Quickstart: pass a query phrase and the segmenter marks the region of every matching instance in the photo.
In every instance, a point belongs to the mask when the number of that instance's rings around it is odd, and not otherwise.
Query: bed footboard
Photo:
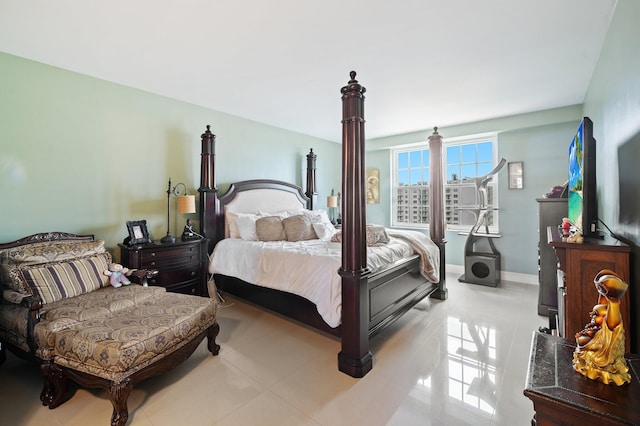
[[[400,317],[417,303],[438,290],[438,284],[430,282],[420,274],[420,258],[416,255],[409,259],[401,261],[382,271],[368,276],[367,283],[368,304],[367,309],[369,338],[373,337]],[[219,274],[214,274],[214,280],[218,289],[222,292],[230,294],[243,300],[289,318],[325,333],[338,337],[342,337],[341,327],[331,328],[322,318],[313,303],[298,295],[248,283],[240,279]],[[347,311],[349,306],[343,306]]]
[[[315,304],[308,300],[295,294],[256,285],[248,283],[240,279],[218,274],[214,274],[213,278],[219,291],[230,294],[250,303],[309,326],[322,332],[338,337],[340,337],[340,327],[332,328],[325,322],[317,311]]]
[[[369,337],[373,336],[396,320],[420,301],[434,292],[438,289],[438,285],[429,281],[420,274],[420,259],[417,255],[409,261],[404,261],[385,270],[379,274],[371,276],[368,280],[369,296]]]

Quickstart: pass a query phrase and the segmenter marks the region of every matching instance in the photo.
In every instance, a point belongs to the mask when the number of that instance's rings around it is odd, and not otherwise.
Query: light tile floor
[[[422,302],[370,342],[374,358],[374,369],[362,379],[354,379],[337,371],[337,354],[340,349],[339,341],[229,297],[218,315],[221,330],[218,341],[222,348],[219,357],[210,356],[204,342],[185,363],[164,375],[148,379],[135,387],[129,399],[130,425],[275,425],[491,425],[498,426],[529,425],[533,414],[533,404],[523,396],[532,332],[548,323],[548,319],[537,315],[537,286],[505,281],[495,288],[457,282],[457,274],[448,276],[449,299],[445,301],[429,300]],[[0,425],[68,425],[109,424],[112,408],[105,391],[78,389],[70,400],[53,411],[40,405],[41,380],[36,367],[8,353],[7,361],[0,369]]]

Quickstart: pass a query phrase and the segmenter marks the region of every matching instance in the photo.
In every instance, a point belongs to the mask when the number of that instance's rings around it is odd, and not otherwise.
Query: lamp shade
[[[182,214],[189,213],[196,213],[195,199],[195,195],[181,195],[177,197],[178,209],[178,213]]]
[[[336,208],[338,205],[338,196],[332,195],[327,197],[327,207],[330,208]]]

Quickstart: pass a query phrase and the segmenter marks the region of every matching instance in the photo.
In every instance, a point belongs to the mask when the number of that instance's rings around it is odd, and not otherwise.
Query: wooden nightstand
[[[171,244],[160,244],[156,243],[130,246],[119,244],[121,252],[121,263],[131,269],[155,269],[159,271],[158,275],[148,280],[150,285],[157,285],[165,287],[168,291],[199,295],[206,295],[208,260],[207,251],[208,239],[202,239],[193,241],[179,242]]]

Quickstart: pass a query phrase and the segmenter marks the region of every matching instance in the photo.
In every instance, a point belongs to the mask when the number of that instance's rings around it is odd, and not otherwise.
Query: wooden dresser
[[[179,242],[168,244],[150,244],[130,246],[119,244],[121,252],[121,263],[131,269],[155,269],[159,271],[158,275],[149,280],[149,284],[166,287],[167,291],[199,295],[206,295],[207,272],[208,264],[207,248],[208,240],[202,239],[193,241]]]
[[[603,269],[608,269],[614,271],[626,282],[631,286],[630,277],[630,247],[614,238],[607,236],[601,239],[595,238],[586,238],[583,243],[569,243],[562,235],[557,226],[549,226],[547,230],[549,244],[554,247],[558,261],[558,281],[561,287],[558,298],[558,311],[559,321],[558,328],[560,335],[569,339],[573,339],[576,333],[582,330],[590,320],[589,314],[598,300],[598,294],[593,282],[595,276]],[[631,330],[630,310],[630,289],[623,297],[620,305],[625,331],[625,352],[631,352],[630,339]]]
[[[535,413],[533,425],[541,426],[554,425],[598,426],[613,425],[640,425],[640,406],[639,402],[640,388],[639,376],[640,370],[640,355],[626,355],[627,361],[632,377],[632,382],[621,386],[608,385],[587,378],[574,370],[572,362],[575,345],[573,341],[534,331],[524,395],[533,401]]]
[[[567,198],[537,198],[539,223],[538,228],[539,233],[538,252],[539,280],[538,315],[549,316],[549,310],[556,311],[558,307],[557,292],[557,259],[553,247],[548,244],[547,229],[550,226],[556,226],[562,223],[562,218],[567,216]]]

